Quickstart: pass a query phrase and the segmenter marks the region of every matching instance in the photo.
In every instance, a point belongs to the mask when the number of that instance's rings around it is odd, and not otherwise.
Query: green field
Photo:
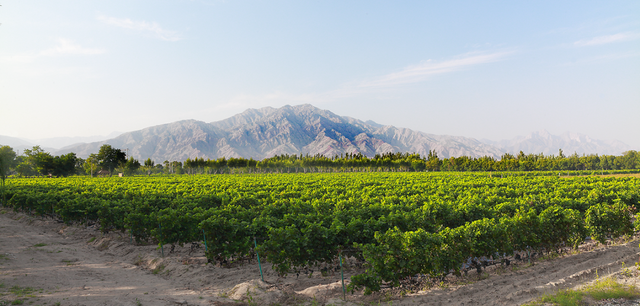
[[[227,263],[252,258],[258,253],[283,275],[314,264],[336,265],[339,251],[364,261],[367,271],[352,278],[351,287],[377,291],[383,282],[397,284],[400,279],[418,274],[441,277],[450,273],[458,274],[471,257],[498,261],[517,252],[547,252],[578,245],[588,236],[600,241],[634,233],[631,218],[640,201],[640,178],[580,176],[570,177],[546,176],[535,173],[514,176],[503,174],[446,172],[442,173],[401,173],[265,174],[103,178],[11,179],[7,183],[7,207],[39,215],[62,219],[66,223],[98,223],[102,231],[128,231],[135,240],[166,244],[181,244],[206,240],[208,258],[213,262]],[[481,261],[472,261],[471,267],[479,266]]]

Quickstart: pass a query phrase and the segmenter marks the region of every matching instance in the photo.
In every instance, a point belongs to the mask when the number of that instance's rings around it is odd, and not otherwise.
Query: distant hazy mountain
[[[16,147],[29,146],[33,146],[34,144],[28,141],[19,138],[7,136],[0,135],[0,145],[6,145],[10,146],[15,149]]]
[[[33,146],[38,145],[45,151],[55,151],[68,146],[74,146],[85,143],[100,141],[112,138],[120,134],[120,132],[114,132],[106,136],[73,137],[65,137],[47,138],[34,140],[30,139],[24,139],[0,135],[0,145],[6,145],[10,146],[15,150],[23,151],[25,149],[31,149]]]
[[[326,110],[322,110],[310,105],[299,105],[274,108],[249,109],[242,113],[221,121],[209,123],[193,120],[186,120],[147,128],[137,131],[126,133],[109,140],[67,147],[55,154],[74,152],[83,158],[98,151],[100,146],[107,143],[117,148],[128,150],[129,156],[139,159],[150,158],[157,162],[168,160],[181,160],[198,157],[208,158],[231,157],[241,157],[259,159],[281,154],[303,154],[332,156],[347,153],[361,153],[368,156],[391,152],[415,152],[426,156],[430,150],[436,150],[440,157],[461,156],[489,156],[498,157],[503,153],[494,146],[485,144],[473,138],[433,135],[407,129],[381,125],[370,121],[365,122],[353,118],[340,116]]]
[[[620,155],[625,151],[629,151],[631,147],[619,141],[611,140],[597,140],[582,134],[568,132],[558,136],[553,135],[543,129],[542,131],[534,132],[526,136],[522,136],[509,140],[496,141],[482,140],[487,144],[500,148],[501,151],[516,154],[522,151],[527,154],[532,153],[536,154],[543,153],[546,155],[557,155],[561,148],[566,156],[575,153],[581,154]]]
[[[77,137],[63,137],[49,138],[34,140],[29,140],[32,142],[40,145],[44,147],[50,147],[58,149],[83,143],[87,143],[101,141],[113,138],[121,134],[121,132],[113,132],[106,136],[99,136]]]

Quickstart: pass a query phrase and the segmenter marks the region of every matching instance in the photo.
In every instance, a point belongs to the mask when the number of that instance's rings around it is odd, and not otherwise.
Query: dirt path
[[[53,305],[57,303],[64,305],[175,305],[175,301],[188,301],[189,305],[206,305],[194,291],[182,288],[171,281],[141,270],[138,266],[122,261],[120,257],[108,252],[100,252],[85,242],[89,240],[80,241],[80,237],[71,237],[64,227],[54,222],[26,221],[29,217],[10,213],[0,216],[0,282],[4,288],[0,288],[0,292],[9,293],[0,300],[9,300],[24,299],[37,305]],[[26,220],[13,220],[21,217]],[[23,293],[16,296],[15,292]]]
[[[243,299],[247,304],[266,305],[273,303],[284,305],[309,305],[315,302],[319,305],[358,305],[369,304],[418,305],[517,305],[530,301],[543,293],[575,286],[593,279],[596,273],[601,277],[619,270],[624,261],[629,268],[638,260],[638,241],[541,262],[529,267],[525,263],[507,268],[497,268],[478,280],[475,272],[470,272],[468,279],[455,279],[457,283],[468,282],[465,286],[452,284],[427,291],[423,291],[400,298],[383,294],[364,297],[359,294],[347,295],[348,303],[340,301],[342,293],[338,274],[322,275],[318,273],[280,278],[267,265],[263,265],[266,283],[257,282],[260,276],[256,263],[224,268],[206,264],[202,250],[195,250],[191,255],[188,247],[177,247],[170,254],[170,246],[165,247],[165,259],[155,245],[141,246],[132,244],[129,238],[118,233],[102,234],[94,228],[79,226],[68,227],[53,220],[44,220],[0,209],[0,305],[8,301],[23,300],[28,305],[240,305],[229,298]],[[347,270],[346,279],[358,271]]]
[[[603,277],[616,273],[620,270],[624,261],[626,267],[632,267],[638,260],[639,253],[638,240],[626,244],[603,248],[551,260],[537,262],[532,266],[527,267],[525,263],[512,269],[498,269],[485,279],[463,286],[452,286],[446,289],[441,288],[428,292],[420,292],[413,298],[420,302],[412,300],[400,301],[393,305],[519,305],[531,301],[545,293],[551,293],[560,289],[572,288],[593,280],[596,276]]]

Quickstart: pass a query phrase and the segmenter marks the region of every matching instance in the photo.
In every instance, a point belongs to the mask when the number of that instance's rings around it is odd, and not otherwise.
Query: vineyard
[[[640,178],[603,178],[588,176],[565,177],[534,175],[492,175],[488,173],[406,173],[261,174],[107,178],[11,179],[7,185],[5,206],[42,216],[56,218],[64,222],[98,224],[102,231],[122,231],[138,242],[151,242],[163,245],[205,242],[207,259],[223,265],[254,258],[258,254],[283,276],[317,264],[334,268],[340,255],[352,257],[363,263],[367,271],[353,277],[349,288],[376,292],[383,284],[394,286],[404,279],[418,275],[435,278],[481,268],[489,262],[508,262],[509,258],[524,256],[533,252],[555,252],[579,245],[588,237],[603,243],[608,239],[633,234],[635,230],[632,219],[640,200]]]

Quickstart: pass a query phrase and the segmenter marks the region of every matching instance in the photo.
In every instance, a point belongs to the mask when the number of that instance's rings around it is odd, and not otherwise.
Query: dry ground
[[[311,276],[303,274],[279,278],[270,268],[269,264],[263,264],[266,284],[261,282],[257,262],[251,262],[240,266],[226,267],[207,265],[201,249],[189,254],[189,247],[178,247],[170,254],[170,246],[166,246],[164,259],[156,245],[132,245],[128,236],[118,233],[102,234],[96,229],[83,226],[67,226],[52,220],[45,220],[14,212],[0,209],[0,305],[18,300],[24,301],[24,305],[265,305],[273,304],[288,305],[516,305],[528,302],[545,293],[564,288],[571,288],[592,280],[597,273],[602,277],[619,272],[623,262],[630,268],[639,259],[638,241],[607,247],[594,248],[593,244],[583,246],[582,253],[548,260],[539,260],[531,267],[524,262],[508,267],[492,267],[479,276],[475,271],[463,278],[449,278],[442,284],[421,283],[412,287],[407,286],[368,296],[347,294],[347,303],[343,302],[339,273],[323,275],[316,270]],[[345,274],[345,280],[359,270],[351,265]],[[636,277],[626,280],[636,282]]]

